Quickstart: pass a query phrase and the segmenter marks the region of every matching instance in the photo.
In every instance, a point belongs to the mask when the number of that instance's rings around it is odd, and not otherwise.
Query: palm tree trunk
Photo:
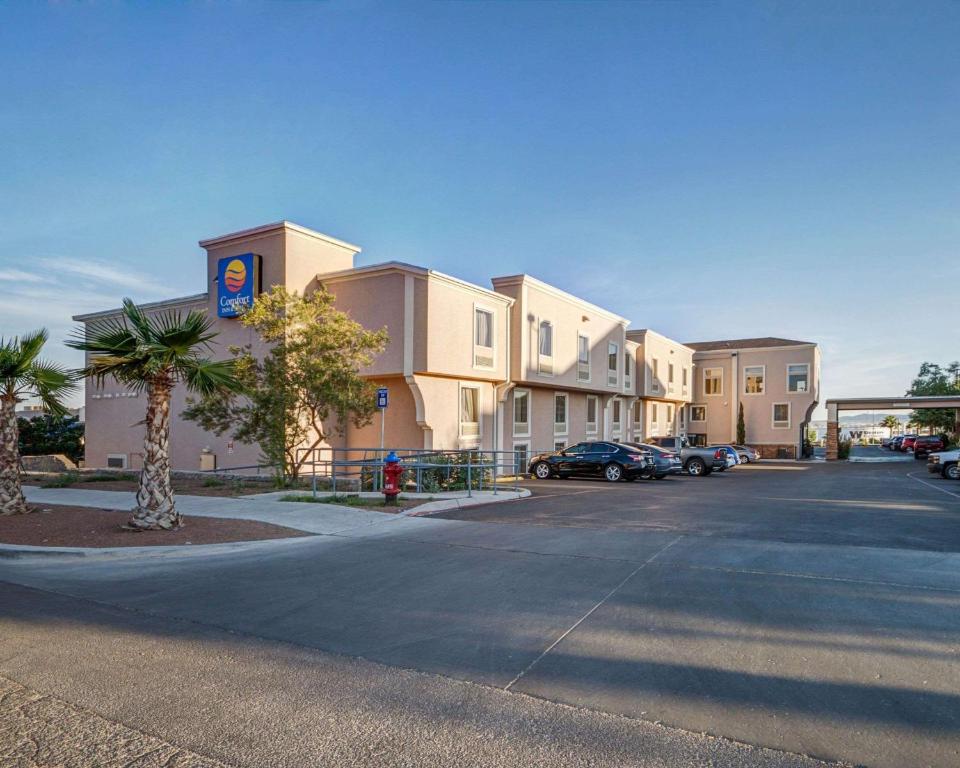
[[[4,396],[0,401],[0,515],[24,514],[30,511],[22,492],[19,467],[18,428],[15,409],[16,399]]]
[[[137,496],[137,506],[128,525],[139,530],[178,529],[183,521],[176,510],[170,475],[169,444],[169,419],[172,384],[168,377],[160,377],[150,382],[147,387],[147,408],[145,430],[143,467],[140,474]]]

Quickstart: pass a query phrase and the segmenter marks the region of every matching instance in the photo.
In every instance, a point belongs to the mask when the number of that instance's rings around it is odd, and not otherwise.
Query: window
[[[567,430],[568,399],[566,393],[555,393],[554,428],[555,435],[567,435]]]
[[[595,434],[597,431],[597,416],[599,404],[597,396],[587,396],[586,403],[586,434]]]
[[[681,406],[678,412],[680,429],[685,432],[686,424],[686,409]]]
[[[775,403],[772,408],[773,412],[773,428],[790,428],[790,403]]]
[[[480,433],[479,400],[479,391],[478,387],[461,386],[461,393],[460,420],[460,435],[463,437],[478,437]]]
[[[744,394],[763,394],[764,388],[765,366],[748,366],[744,368]]]
[[[635,428],[642,428],[642,411],[641,402],[638,400],[633,407],[633,423]]]
[[[612,428],[613,432],[619,432],[621,429],[621,418],[622,404],[619,399],[614,399],[612,405]]]
[[[539,356],[538,370],[540,374],[553,375],[553,326],[550,321],[544,320],[539,323]]]
[[[494,368],[494,315],[492,311],[478,307],[474,307],[474,367],[483,368]]]
[[[578,334],[578,356],[577,379],[581,382],[589,382],[591,379],[590,362],[590,341],[588,337],[582,334]]]
[[[624,373],[624,390],[631,390],[633,386],[632,380],[634,367],[635,364],[633,355],[629,351],[625,350],[624,357],[624,364],[625,368]]]
[[[793,393],[804,393],[809,391],[809,364],[791,364],[787,366],[787,391]]]
[[[513,421],[513,432],[514,436],[530,436],[530,402],[531,394],[529,390],[515,389],[513,395],[514,412]]]
[[[669,362],[668,367],[668,391],[673,393],[674,389],[674,364]]]
[[[652,424],[656,424],[658,421],[658,403],[650,403],[650,419]]]
[[[722,395],[722,380],[723,372],[722,368],[704,368],[704,395]]]
[[[556,451],[560,451],[564,450],[566,444],[565,441],[560,440],[562,441],[556,441],[554,445],[554,450]]]
[[[705,406],[701,405],[690,405],[690,422],[701,422],[705,421]]]
[[[668,434],[673,434],[674,414],[674,407],[671,403],[666,406],[667,414],[667,418],[666,416]]]
[[[618,380],[619,352],[619,348],[618,344],[612,342],[608,344],[608,386],[617,386]]]
[[[688,394],[688,368],[683,366],[682,371],[682,394],[684,395]]]
[[[107,468],[126,469],[127,467],[127,454],[107,454]]]
[[[515,468],[515,474],[519,475],[527,472],[529,464],[530,454],[530,444],[525,442],[513,444]]]
[[[658,359],[654,358],[651,361],[652,378],[651,383],[651,391],[656,392],[660,392],[659,369],[659,363]]]

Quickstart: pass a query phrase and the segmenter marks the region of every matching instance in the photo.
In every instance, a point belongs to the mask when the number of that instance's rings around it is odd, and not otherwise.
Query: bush
[[[852,446],[852,440],[848,438],[849,439],[838,439],[838,459],[844,460],[849,459]]]

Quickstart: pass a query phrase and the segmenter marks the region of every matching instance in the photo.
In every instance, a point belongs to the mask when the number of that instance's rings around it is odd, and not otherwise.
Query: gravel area
[[[222,768],[224,764],[169,744],[161,740],[98,716],[54,697],[41,694],[4,677],[0,677],[0,764],[9,768],[47,768],[53,766],[76,768],[83,766],[122,766],[126,768]]]
[[[192,544],[207,544],[297,537],[311,535],[301,531],[258,521],[192,516],[185,518],[183,527],[175,531],[133,531],[123,528],[131,512],[83,507],[52,505],[43,505],[31,514],[0,518],[0,543],[37,546],[78,547],[166,546]]]

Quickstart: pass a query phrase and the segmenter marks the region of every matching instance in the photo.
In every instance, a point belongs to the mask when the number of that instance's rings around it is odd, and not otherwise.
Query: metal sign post
[[[380,433],[380,449],[382,454],[384,447],[385,417],[385,413],[388,403],[388,390],[385,386],[377,389],[377,407],[380,411],[381,418]]]

